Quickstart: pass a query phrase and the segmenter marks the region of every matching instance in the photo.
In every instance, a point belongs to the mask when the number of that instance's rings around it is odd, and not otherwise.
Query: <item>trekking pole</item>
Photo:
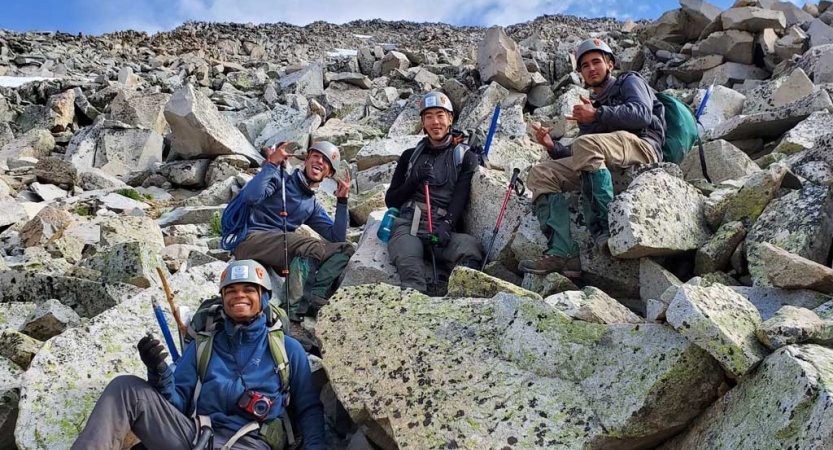
[[[707,89],[695,115],[696,124],[703,128],[705,134],[705,128],[700,121],[700,117],[704,111],[706,105],[709,99],[715,83],[712,83]],[[700,138],[700,133],[697,133],[697,140],[700,162],[703,175],[706,180],[711,184],[711,180],[708,174],[705,155],[701,137]]]
[[[500,104],[496,104],[493,114],[492,119],[484,147],[484,162],[488,157],[488,156],[493,138],[497,127],[501,109]]]
[[[434,246],[438,240],[436,236],[434,236],[433,231],[432,216],[430,199],[429,186],[428,182],[424,182],[424,193],[426,202],[427,216],[430,245],[430,251],[432,260],[433,276],[433,283],[435,287],[439,284],[435,255]]]
[[[173,360],[175,363],[180,357],[178,351],[173,339],[163,312],[159,303],[155,296],[151,296],[153,308],[156,318]]]
[[[282,210],[279,214],[283,219],[283,228],[285,267],[281,270],[281,274],[284,278],[285,296],[286,312],[289,313],[290,306],[289,289],[289,279],[288,281],[290,263],[289,259],[288,250],[287,221],[288,215],[286,205],[286,189],[285,182],[286,172],[285,167],[286,163],[285,161],[280,165],[282,198]]]
[[[174,297],[164,273],[160,267],[157,267],[156,270],[162,283],[166,296],[169,305],[178,328],[181,343],[182,345],[182,340],[187,333],[187,329],[179,313],[179,311],[175,304]]]
[[[483,260],[480,271],[483,271],[488,262],[491,253],[501,224],[512,192],[515,190],[519,195],[523,195],[524,189],[523,184],[519,179],[520,169],[515,168],[511,177],[507,191],[494,229],[490,241],[488,248]],[[515,187],[519,184],[520,188]]]

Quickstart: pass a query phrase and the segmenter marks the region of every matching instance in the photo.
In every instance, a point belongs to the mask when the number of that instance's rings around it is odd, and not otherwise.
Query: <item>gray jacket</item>
[[[588,124],[579,124],[580,135],[612,132],[619,131],[628,131],[649,142],[654,148],[660,161],[662,160],[662,149],[665,139],[665,131],[664,108],[661,102],[657,99],[648,83],[637,72],[626,72],[615,78],[600,95],[590,95],[594,106],[598,110],[595,122]]]

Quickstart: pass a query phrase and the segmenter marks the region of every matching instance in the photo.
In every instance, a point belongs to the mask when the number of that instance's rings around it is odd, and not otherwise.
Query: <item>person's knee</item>
[[[105,393],[111,394],[109,393],[139,392],[145,389],[153,389],[147,382],[146,380],[134,375],[120,375],[111,380],[110,382],[105,388]]]

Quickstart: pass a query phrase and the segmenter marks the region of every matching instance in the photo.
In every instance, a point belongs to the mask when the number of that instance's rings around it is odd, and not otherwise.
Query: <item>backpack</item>
[[[687,105],[672,95],[659,92],[655,94],[658,100],[663,104],[665,111],[665,142],[662,148],[664,161],[672,162],[679,165],[690,151],[699,137],[695,119]]]
[[[482,146],[473,146],[469,145],[469,140],[472,134],[462,131],[456,130],[452,130],[453,139],[457,142],[453,150],[454,163],[458,174],[466,153],[472,151],[476,156],[478,160],[478,164],[487,168],[487,163]],[[421,155],[424,150],[425,144],[425,140],[421,140],[417,145],[408,162],[408,167],[406,173],[406,180],[410,175],[411,169]]]
[[[262,439],[269,444],[272,450],[283,450],[285,438],[291,446],[295,444],[295,440],[287,409],[290,402],[289,387],[291,372],[283,336],[288,333],[289,323],[287,313],[274,302],[270,301],[267,320],[269,348],[276,366],[276,372],[280,378],[281,391],[284,401],[284,413],[281,418],[274,419],[263,423],[252,421],[239,431],[244,434],[259,429]],[[219,331],[218,326],[224,323],[223,302],[222,298],[215,298],[202,302],[191,319],[184,341],[186,346],[192,341],[196,341],[196,355],[198,379],[192,400],[192,417],[197,417],[197,402],[212,354],[214,335]]]

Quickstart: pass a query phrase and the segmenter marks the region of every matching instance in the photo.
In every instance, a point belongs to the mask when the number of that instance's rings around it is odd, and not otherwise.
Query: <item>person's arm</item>
[[[348,205],[348,201],[347,197],[337,199],[335,222],[332,219],[319,203],[315,201],[315,208],[312,215],[304,222],[308,225],[321,236],[330,242],[345,242],[349,219]]]
[[[616,106],[601,106],[597,108],[596,121],[610,129],[621,130],[630,130],[648,127],[652,121],[652,111],[653,101],[650,89],[643,79],[636,76],[630,76],[621,83],[620,94],[624,100],[623,104]]]
[[[159,375],[152,371],[148,371],[148,383],[155,387],[162,396],[182,413],[186,415],[190,414],[191,401],[197,380],[196,357],[195,347],[197,341],[193,341],[186,347],[185,351],[178,362],[175,374],[170,366],[166,370],[164,374]]]
[[[387,192],[385,196],[385,203],[387,207],[391,207],[400,208],[404,203],[408,201],[413,194],[419,187],[418,183],[415,183],[413,177],[406,179],[406,175],[410,159],[415,149],[407,149],[400,157],[393,175]]]
[[[280,175],[280,168],[272,163],[266,162],[258,174],[246,184],[240,193],[241,198],[244,203],[248,205],[254,205],[264,200],[272,195],[276,191],[277,185],[273,181],[279,179]],[[289,173],[284,174],[288,177]]]
[[[452,199],[448,206],[446,215],[443,219],[449,221],[453,227],[458,223],[463,214],[469,199],[472,179],[478,165],[477,157],[470,151],[465,153],[454,189]]]
[[[300,423],[306,450],[326,450],[324,434],[324,413],[323,406],[319,398],[320,393],[313,384],[309,362],[301,344],[292,337],[285,336],[284,340],[290,365],[290,393],[295,417]]]

